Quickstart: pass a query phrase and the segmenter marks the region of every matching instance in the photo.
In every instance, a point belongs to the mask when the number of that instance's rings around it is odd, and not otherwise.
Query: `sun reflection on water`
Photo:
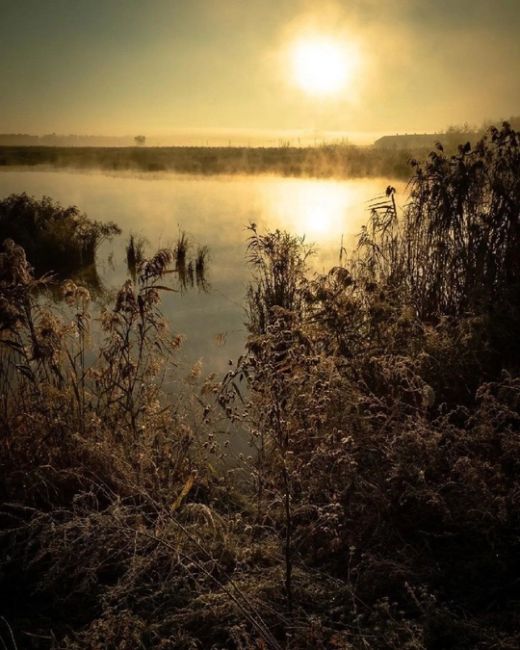
[[[136,176],[132,174],[111,175],[68,171],[4,171],[0,172],[0,196],[24,192],[37,197],[50,196],[65,205],[76,204],[93,219],[114,221],[123,229],[123,235],[103,245],[97,257],[98,271],[105,286],[111,291],[119,288],[128,276],[125,249],[130,233],[148,240],[147,253],[173,245],[180,230],[186,230],[194,251],[200,245],[209,245],[209,293],[194,291],[164,293],[162,306],[165,316],[176,333],[187,335],[180,355],[192,361],[204,357],[208,372],[227,372],[228,361],[242,355],[245,335],[243,308],[247,284],[251,279],[252,269],[246,262],[247,223],[255,222],[261,233],[278,228],[296,235],[305,235],[307,242],[315,245],[316,254],[308,261],[312,272],[325,273],[338,262],[342,238],[347,253],[353,249],[356,236],[369,216],[367,209],[371,199],[382,194],[389,183],[398,188],[398,203],[405,194],[405,183],[382,178],[338,180],[270,177],[191,177],[169,174]],[[225,339],[216,335],[227,333]]]
[[[361,188],[334,181],[298,180],[284,180],[273,184],[266,195],[267,202],[266,211],[274,222],[268,225],[279,227],[301,235],[318,244],[326,242],[337,241],[338,245],[342,235],[349,236],[359,232],[360,226],[366,219],[366,191]]]

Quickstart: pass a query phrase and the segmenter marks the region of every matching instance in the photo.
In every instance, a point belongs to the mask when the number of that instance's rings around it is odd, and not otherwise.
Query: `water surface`
[[[167,174],[109,175],[99,172],[1,170],[0,175],[0,198],[12,193],[26,192],[38,198],[47,195],[65,205],[75,204],[92,219],[117,222],[124,233],[100,249],[96,266],[106,288],[118,288],[127,277],[125,248],[130,232],[147,239],[149,253],[160,247],[174,244],[180,230],[186,231],[195,251],[198,245],[207,245],[210,250],[208,279],[210,287],[207,293],[192,289],[184,293],[165,294],[164,309],[174,331],[185,335],[182,357],[187,366],[200,359],[206,372],[224,372],[230,359],[235,359],[242,352],[246,331],[244,324],[244,298],[250,274],[245,259],[249,223],[255,222],[261,230],[279,228],[303,236],[317,246],[317,253],[313,260],[315,271],[325,271],[338,262],[341,239],[350,246],[368,216],[368,201],[383,193],[389,181],[385,179],[359,179],[344,181],[284,178],[263,176],[231,177],[198,177]],[[393,181],[403,202],[404,184]]]

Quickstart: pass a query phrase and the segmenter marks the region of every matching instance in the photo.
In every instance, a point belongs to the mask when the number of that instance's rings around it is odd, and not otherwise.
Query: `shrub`
[[[122,232],[116,224],[92,221],[74,205],[66,208],[44,196],[40,201],[24,193],[9,196],[0,201],[0,240],[11,239],[24,248],[27,258],[38,274],[50,271],[55,271],[63,276],[80,271],[86,267],[94,267],[96,251],[102,241]]]
[[[413,178],[410,202],[399,220],[390,187],[384,200],[374,206],[370,225],[362,232],[358,253],[347,269],[339,266],[323,277],[311,278],[305,271],[306,248],[284,232],[254,238],[254,283],[250,292],[249,353],[226,377],[223,403],[248,425],[258,453],[253,462],[258,505],[257,518],[277,528],[284,557],[285,591],[289,610],[295,610],[299,597],[294,578],[299,569],[311,567],[348,585],[350,603],[328,611],[322,620],[333,626],[357,625],[359,636],[347,635],[348,640],[358,644],[365,633],[373,635],[368,647],[485,648],[496,634],[500,647],[511,648],[520,636],[515,604],[520,596],[517,583],[520,522],[517,513],[520,412],[517,348],[510,345],[518,328],[518,255],[520,139],[506,124],[477,145],[474,153],[465,146],[452,159],[437,151]],[[249,394],[245,409],[237,398],[241,378],[248,381]],[[373,620],[377,609],[384,612],[384,626]]]

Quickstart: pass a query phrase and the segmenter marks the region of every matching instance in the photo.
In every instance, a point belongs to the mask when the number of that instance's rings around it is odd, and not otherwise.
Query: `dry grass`
[[[520,383],[514,340],[519,327],[517,262],[519,137],[506,125],[472,151],[462,150],[452,159],[438,152],[414,176],[410,206],[398,222],[391,188],[373,213],[355,259],[319,277],[309,276],[305,243],[280,231],[262,235],[253,228],[248,252],[254,276],[249,296],[249,348],[220,385],[202,379],[195,412],[172,407],[160,387],[172,372],[178,340],[169,334],[158,303],[170,271],[179,270],[179,256],[165,249],[141,263],[136,285],[129,279],[103,317],[104,340],[93,356],[89,336],[89,292],[70,282],[64,286],[68,314],[43,311],[34,297],[46,280],[34,280],[21,247],[7,241],[0,256],[0,428],[0,608],[10,625],[0,632],[2,644],[18,643],[18,647],[78,648],[165,648],[447,650],[514,650],[520,639],[518,564],[519,553]],[[224,415],[250,436],[251,455],[236,466],[219,451],[219,421]]]

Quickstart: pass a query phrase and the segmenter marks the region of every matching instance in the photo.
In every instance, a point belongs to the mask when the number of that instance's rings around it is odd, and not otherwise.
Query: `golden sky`
[[[384,133],[443,130],[447,125],[509,116],[520,112],[520,1],[514,0],[359,0],[341,1],[275,0],[0,0],[0,132],[65,133],[121,135],[140,133],[153,136],[191,130],[221,133],[236,129],[251,132],[291,130]],[[318,52],[333,53],[332,59]]]

